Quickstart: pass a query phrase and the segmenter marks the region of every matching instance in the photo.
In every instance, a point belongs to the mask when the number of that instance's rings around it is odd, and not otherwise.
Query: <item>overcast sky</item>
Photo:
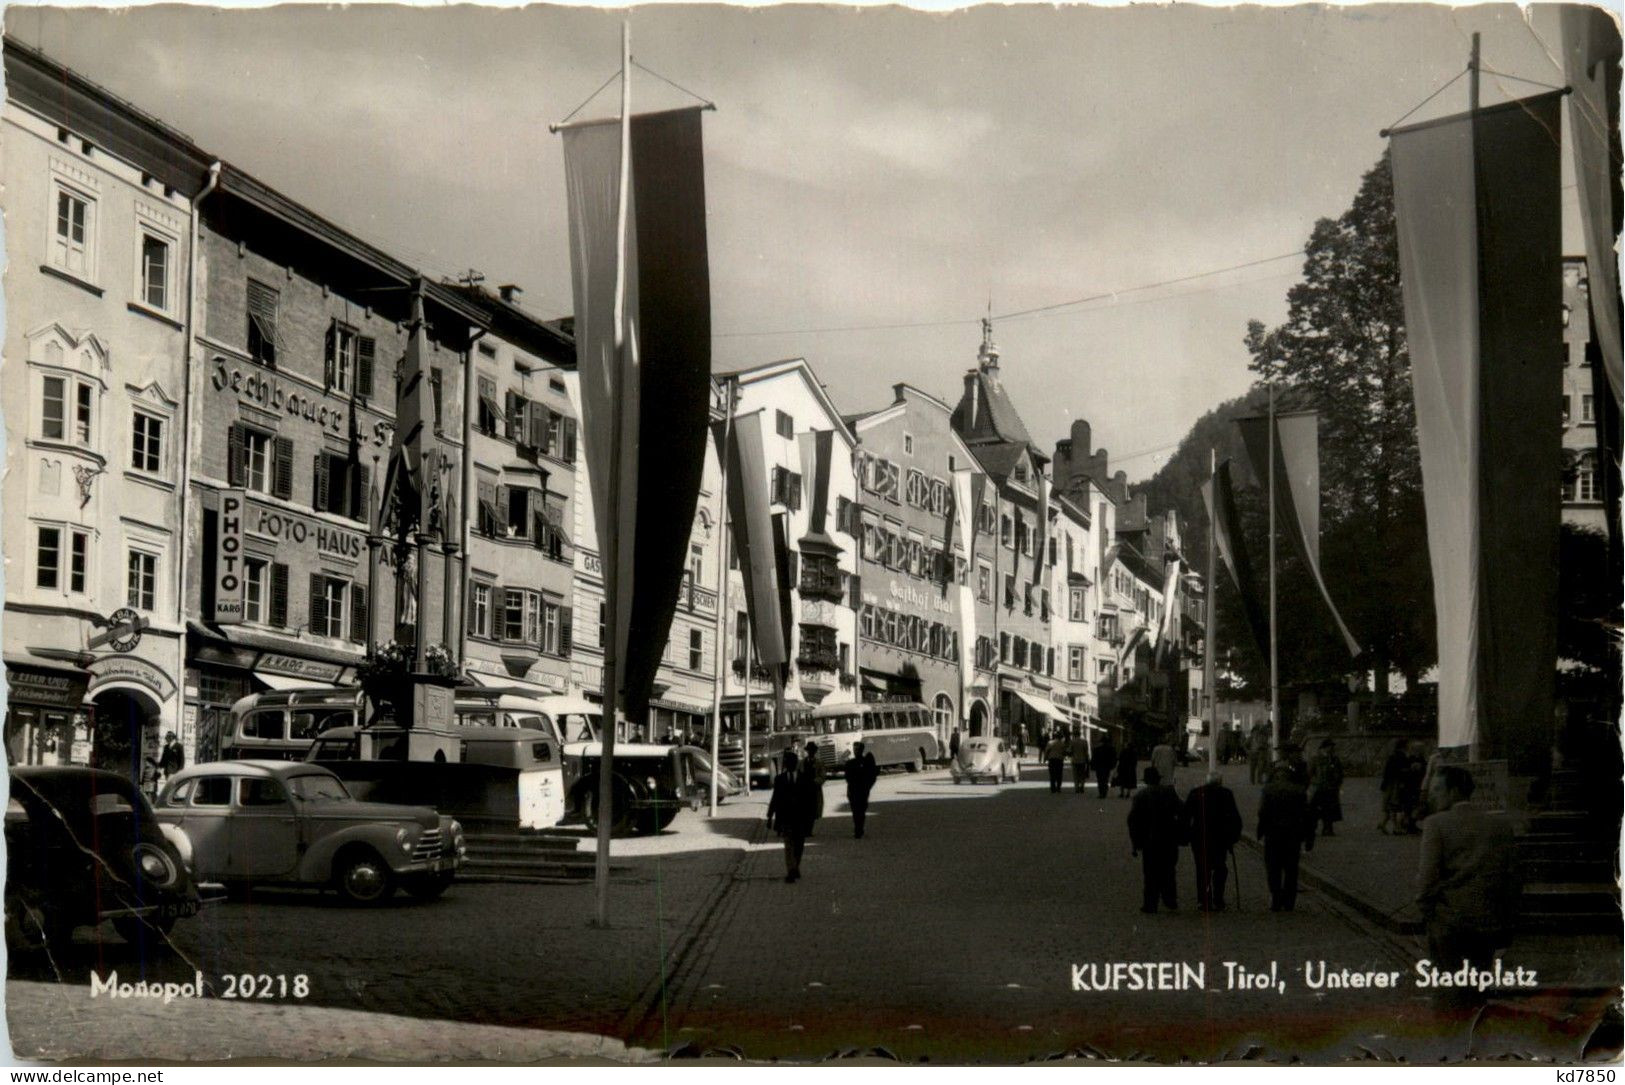
[[[630,18],[636,61],[718,104],[705,123],[715,367],[723,370],[794,355],[807,358],[844,412],[879,408],[902,380],[954,402],[975,355],[990,298],[995,316],[1191,275],[1300,250],[1316,217],[1340,215],[1384,147],[1379,133],[1465,66],[1472,31],[1481,31],[1488,68],[1557,84],[1555,15],[1503,6],[1294,9],[1000,7],[948,14],[899,9],[675,7],[639,9]],[[5,29],[181,129],[206,148],[432,275],[479,268],[489,284],[520,283],[525,306],[547,318],[569,312],[570,283],[560,138],[547,132],[618,68],[620,14],[579,8],[292,8],[243,11],[161,6],[110,12],[8,7]],[[1133,479],[1150,475],[1200,414],[1251,383],[1241,339],[1250,316],[1277,323],[1302,261],[1289,259],[1035,316],[994,321],[1005,380],[1039,447],[1048,452],[1078,416]],[[665,108],[691,100],[655,78],[636,73],[633,109]],[[1465,108],[1465,78],[1416,115],[1419,119]],[[1484,76],[1485,105],[1538,89]],[[619,108],[613,87],[580,115],[609,115]]]

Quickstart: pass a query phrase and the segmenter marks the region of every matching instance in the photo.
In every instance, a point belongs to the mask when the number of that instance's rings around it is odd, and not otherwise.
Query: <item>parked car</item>
[[[688,774],[697,793],[694,797],[695,803],[709,803],[712,763],[708,750],[686,745],[679,748],[681,755],[689,762]],[[740,777],[723,764],[718,774],[718,796],[720,801],[744,792]]]
[[[235,886],[262,885],[333,888],[353,904],[384,902],[399,886],[420,900],[437,898],[452,882],[467,850],[459,823],[426,807],[363,802],[353,798],[342,780],[326,768],[303,762],[243,760],[202,764],[174,774],[156,803],[156,813],[180,855],[196,876]]]
[[[70,942],[75,929],[110,919],[119,935],[131,943],[168,933],[178,919],[195,915],[203,904],[217,895],[221,886],[200,886],[170,842],[146,799],[132,781],[115,773],[75,766],[12,768],[4,834],[7,848],[5,915],[7,945],[16,949],[62,947]]]
[[[973,783],[983,780],[996,784],[1019,779],[1019,770],[1014,753],[1003,737],[971,737],[963,740],[956,755],[949,763],[951,775],[956,784],[966,781]]]

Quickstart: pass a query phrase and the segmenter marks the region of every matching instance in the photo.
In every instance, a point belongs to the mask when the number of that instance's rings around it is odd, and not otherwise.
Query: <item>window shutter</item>
[[[549,532],[547,521],[540,507],[532,510],[533,547],[546,550]]]
[[[505,438],[518,441],[520,434],[516,432],[518,428],[519,398],[515,392],[509,390],[505,392],[504,409],[503,433]]]
[[[799,583],[798,568],[799,563],[798,561],[799,555],[797,551],[791,550],[786,551],[787,567],[787,574],[789,582],[788,586],[792,587]]]
[[[545,407],[538,403],[528,403],[528,434],[527,443],[540,450],[546,451],[547,427],[547,420],[548,412]]]
[[[282,563],[272,563],[269,568],[270,574],[270,605],[269,624],[278,627],[287,627],[288,620],[289,567]]]
[[[312,505],[318,510],[329,511],[329,463],[327,453],[318,453],[314,458]]]
[[[352,481],[350,500],[350,514],[352,518],[366,522],[370,522],[369,468],[361,464],[352,462],[348,473]]]
[[[496,521],[493,525],[493,535],[499,537],[506,537],[509,520],[509,505],[508,486],[498,483],[495,487],[495,501]]]
[[[326,616],[322,588],[323,577],[319,574],[313,573],[309,575],[309,627],[314,633],[317,629],[326,630]]]
[[[349,588],[351,608],[350,640],[357,643],[366,643],[369,616],[367,604],[367,594],[364,586],[353,582]]]
[[[861,579],[859,575],[853,574],[849,576],[850,598],[849,604],[854,611],[862,609]]]
[[[788,506],[793,510],[799,510],[801,507],[801,475],[794,473],[789,474],[790,488],[790,494],[791,500]]]
[[[337,337],[337,321],[330,323],[325,336],[324,388],[331,389],[335,383],[336,371]]]
[[[576,446],[577,438],[577,424],[576,419],[569,417],[562,417],[561,425],[562,448],[560,452],[560,458],[570,463],[575,463],[577,456]]]
[[[573,643],[573,607],[561,607],[559,613],[559,654],[568,658],[571,654]]]
[[[495,484],[482,480],[477,483],[478,518],[475,523],[479,531],[488,535],[494,535],[496,529],[494,520],[496,495],[495,497]]]
[[[360,337],[358,341],[358,358],[357,391],[360,396],[369,398],[373,395],[376,340],[372,337]]]
[[[292,480],[293,441],[286,437],[276,437],[274,441],[275,465],[273,485],[273,495],[279,498],[288,500],[291,496]]]
[[[228,428],[228,484],[234,487],[239,487],[245,484],[246,437],[244,429],[240,424],[233,423]]]

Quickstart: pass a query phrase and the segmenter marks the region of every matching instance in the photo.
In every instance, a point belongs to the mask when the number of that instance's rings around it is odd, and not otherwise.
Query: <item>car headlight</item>
[[[457,820],[451,820],[448,826],[450,833],[454,853],[460,857],[466,854],[466,842],[463,828]]]
[[[414,841],[411,833],[405,828],[401,828],[397,830],[396,837],[397,843],[405,853],[410,854],[413,850],[415,841]]]
[[[652,776],[646,778],[645,784],[652,795],[658,792],[658,782],[656,778]]]
[[[175,884],[179,877],[179,871],[171,859],[162,849],[150,844],[143,843],[135,846],[133,853],[137,870],[143,880],[160,888],[167,888]]]

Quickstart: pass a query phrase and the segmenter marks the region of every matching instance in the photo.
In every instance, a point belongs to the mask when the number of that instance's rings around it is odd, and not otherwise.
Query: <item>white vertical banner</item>
[[[974,501],[972,480],[974,473],[969,467],[952,471],[952,481],[955,518],[952,542],[958,541],[965,555],[967,574],[958,587],[961,691],[960,706],[960,719],[968,719],[968,708],[972,695],[975,673],[976,604],[974,584],[978,576],[974,550],[974,525],[978,509]]]
[[[246,491],[242,489],[220,490],[217,520],[213,621],[217,624],[241,624],[244,619],[244,564],[243,555],[244,523],[247,512]]]

